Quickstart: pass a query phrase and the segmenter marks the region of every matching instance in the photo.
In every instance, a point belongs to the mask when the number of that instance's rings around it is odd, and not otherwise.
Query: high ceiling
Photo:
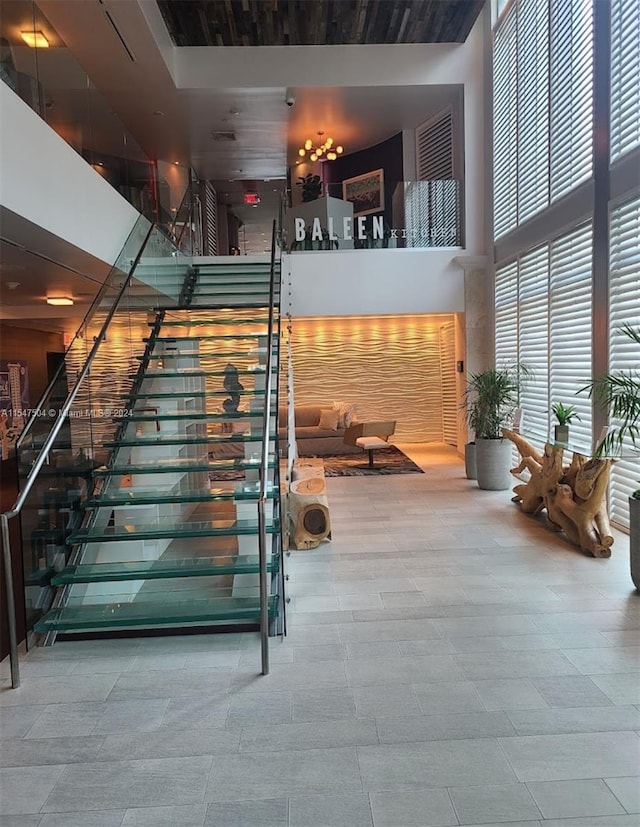
[[[406,44],[413,43],[464,42],[483,5],[483,0],[371,0],[257,0],[228,0],[224,3],[207,0],[158,0],[158,4],[174,44],[178,46],[242,46]]]
[[[33,77],[37,63],[49,121],[74,146],[74,135],[93,136],[92,151],[120,155],[125,125],[127,154],[193,167],[200,178],[213,181],[222,201],[244,222],[241,241],[246,252],[262,252],[268,244],[271,224],[289,168],[294,170],[299,146],[322,130],[344,146],[347,154],[367,148],[405,130],[411,130],[447,105],[461,105],[462,87],[453,70],[426,81],[415,66],[423,66],[425,49],[432,55],[454,54],[470,31],[485,0],[244,0],[205,1],[195,0],[85,0],[37,0],[2,0],[3,35],[8,37],[18,70]],[[32,261],[12,251],[1,282],[22,282],[7,301],[18,304],[27,284]],[[20,30],[35,26],[46,33],[51,47],[37,54],[20,43]],[[283,43],[282,54],[269,63],[278,46],[255,50],[216,48],[224,31],[224,44]],[[40,269],[30,299],[45,294],[48,280],[57,289],[54,273]],[[379,49],[390,50],[381,55],[379,80],[371,80],[372,55]],[[259,193],[262,203],[256,208],[242,204],[247,190]],[[397,48],[407,54],[402,70],[396,73]],[[203,43],[203,48],[177,47],[176,43]],[[295,43],[323,44],[304,51]],[[233,133],[233,140],[218,140],[219,133]],[[355,72],[357,78],[350,87],[343,84]],[[309,69],[310,51],[318,69]],[[334,54],[342,61],[338,70]]]

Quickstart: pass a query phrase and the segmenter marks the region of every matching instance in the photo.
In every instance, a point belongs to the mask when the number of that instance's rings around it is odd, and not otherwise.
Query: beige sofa
[[[304,457],[317,456],[325,456],[343,454],[362,454],[362,448],[343,444],[345,428],[329,429],[321,429],[319,425],[322,410],[331,409],[331,402],[323,405],[298,405],[294,407],[295,427],[295,435],[297,444],[298,456]],[[280,449],[282,452],[286,435],[286,431],[283,426],[287,417],[287,407],[280,407],[278,416],[279,428]]]

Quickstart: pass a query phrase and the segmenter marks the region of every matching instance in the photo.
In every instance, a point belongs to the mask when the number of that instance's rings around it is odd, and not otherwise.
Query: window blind
[[[640,144],[640,3],[636,0],[611,0],[611,134],[610,153],[612,162],[622,155]]]
[[[591,176],[592,170],[593,95],[593,0],[564,0],[550,3],[550,197],[552,202]]]
[[[517,48],[516,3],[509,8],[494,34],[493,93],[493,198],[494,235],[497,238],[517,226],[517,189],[516,144],[514,137],[517,133]]]
[[[497,269],[495,284],[495,351],[497,364],[512,364],[518,361],[518,266],[517,261]]]
[[[517,134],[510,136],[517,148],[518,224],[537,212],[549,203],[549,25],[548,0],[528,0],[520,4],[517,23],[517,91],[518,103]]]
[[[580,419],[571,422],[571,442],[578,445],[590,456],[592,444],[592,404],[587,392],[579,393],[590,381],[592,370],[592,227],[590,223],[552,242],[550,249],[550,367],[549,395],[551,403],[560,402],[565,405],[573,405]],[[557,424],[551,414],[550,425]]]
[[[448,109],[416,128],[416,160],[418,180],[427,181],[450,179],[454,178],[453,165],[452,119],[452,111]]]
[[[494,32],[493,100],[494,238],[499,237],[529,219],[592,175],[594,18],[592,0],[514,0],[501,19]]]
[[[519,271],[519,360],[534,372],[534,377],[526,382],[521,399],[524,427],[527,437],[536,442],[547,440],[549,403],[548,392],[549,360],[549,299],[548,292],[549,270],[549,250],[546,244],[521,257]]]
[[[610,270],[609,301],[610,347],[609,368],[610,372],[628,371],[640,378],[640,346],[624,335],[620,329],[623,324],[629,324],[636,329],[640,328],[640,287],[638,274],[640,269],[640,196],[612,209],[610,215]],[[640,486],[640,459],[628,455],[633,445],[628,438],[623,451],[623,458],[612,466],[610,493],[610,512],[612,521],[625,527],[629,526],[628,496]],[[616,421],[612,420],[611,424],[616,425]]]

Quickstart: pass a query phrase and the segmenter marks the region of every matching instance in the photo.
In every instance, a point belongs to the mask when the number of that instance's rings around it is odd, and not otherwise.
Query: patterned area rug
[[[329,477],[350,476],[367,476],[424,473],[421,468],[406,456],[401,450],[394,446],[374,451],[374,469],[369,469],[368,464],[368,456],[365,452],[361,455],[343,455],[322,457],[324,463],[325,475]]]

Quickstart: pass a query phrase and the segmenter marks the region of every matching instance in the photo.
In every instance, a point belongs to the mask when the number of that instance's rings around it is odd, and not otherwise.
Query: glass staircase
[[[94,357],[84,385],[70,406],[40,474],[42,478],[22,514],[26,582],[31,625],[50,644],[58,635],[109,634],[131,630],[256,629],[276,635],[284,631],[280,485],[276,420],[280,331],[279,262],[246,261],[194,265],[174,257],[159,261],[156,252],[137,263],[122,311],[111,319],[102,342],[104,353]],[[28,476],[28,457],[45,443],[46,428],[34,426],[21,446],[21,463]],[[74,378],[78,358],[69,349],[66,372]],[[126,342],[118,348],[118,337],[126,330]]]

